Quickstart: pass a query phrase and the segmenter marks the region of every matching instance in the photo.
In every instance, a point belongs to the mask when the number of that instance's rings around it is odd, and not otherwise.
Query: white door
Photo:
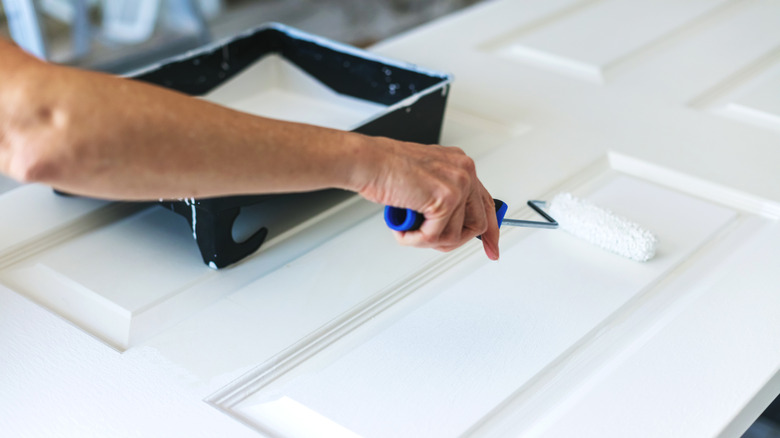
[[[380,54],[455,74],[441,143],[461,146],[477,160],[479,174],[493,195],[509,203],[509,217],[532,218],[524,202],[568,191],[640,223],[659,235],[658,256],[645,264],[622,259],[557,230],[502,229],[500,262],[488,262],[477,241],[449,254],[398,247],[383,223],[378,207],[352,198],[275,236],[257,255],[230,269],[215,272],[202,265],[180,218],[159,209],[56,198],[45,187],[6,187],[0,197],[3,229],[0,233],[0,428],[16,435],[177,436],[650,436],[739,436],[780,390],[780,268],[780,0],[503,0],[479,5],[374,47]],[[305,197],[279,209],[293,209],[310,201]]]

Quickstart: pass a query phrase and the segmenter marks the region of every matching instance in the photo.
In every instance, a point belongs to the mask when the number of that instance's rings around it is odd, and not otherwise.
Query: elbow
[[[6,145],[5,173],[12,178],[23,183],[55,183],[62,173],[63,164],[68,161],[58,152],[57,143],[63,141],[55,136],[52,127],[45,124],[35,124],[35,127],[29,125],[16,129],[11,130],[10,140]]]
[[[5,162],[5,170],[10,177],[24,183],[44,183],[49,184],[56,183],[63,174],[63,170],[67,163],[72,161],[67,147],[70,142],[67,118],[62,109],[46,103],[40,103],[36,105],[19,106],[12,114],[9,121],[4,151],[7,158]]]
[[[20,154],[13,155],[8,169],[8,173],[11,178],[23,183],[45,183],[50,184],[57,181],[57,175],[61,173],[56,161],[50,158],[47,154],[36,151],[30,151]]]
[[[53,183],[63,176],[63,169],[73,158],[67,146],[73,143],[71,121],[74,104],[67,94],[52,79],[51,67],[37,62],[27,63],[20,61],[20,69],[25,75],[15,74],[0,86],[0,128],[0,170],[15,180],[26,183]]]

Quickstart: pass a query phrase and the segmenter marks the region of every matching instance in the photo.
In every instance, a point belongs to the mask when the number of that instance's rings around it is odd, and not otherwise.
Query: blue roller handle
[[[419,229],[424,220],[424,216],[420,213],[410,209],[386,206],[384,212],[385,221],[389,228],[398,231],[413,231]],[[497,220],[500,228],[508,208],[507,204],[500,200],[494,199]]]

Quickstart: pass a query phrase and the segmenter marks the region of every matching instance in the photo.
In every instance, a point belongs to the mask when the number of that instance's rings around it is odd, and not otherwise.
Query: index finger
[[[495,203],[491,196],[489,194],[483,196],[485,207],[488,212],[488,226],[486,231],[481,236],[484,250],[489,259],[494,260],[498,260],[499,256],[499,248],[498,244],[499,236],[499,227],[495,210]]]

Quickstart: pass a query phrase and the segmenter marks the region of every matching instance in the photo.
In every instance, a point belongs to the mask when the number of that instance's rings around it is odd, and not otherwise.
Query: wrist
[[[368,188],[373,186],[382,168],[382,164],[385,160],[382,156],[388,151],[384,144],[386,139],[379,137],[375,137],[359,134],[353,134],[348,136],[346,143],[348,146],[345,154],[341,157],[347,164],[343,174],[345,178],[343,188],[364,195]]]

